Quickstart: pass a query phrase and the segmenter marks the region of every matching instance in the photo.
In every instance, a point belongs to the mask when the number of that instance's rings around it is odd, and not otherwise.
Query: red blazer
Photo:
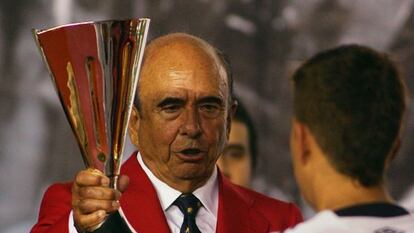
[[[218,177],[219,181],[219,196],[218,219],[216,233],[266,233],[272,231],[276,231],[283,230],[296,224],[302,221],[302,217],[299,210],[295,205],[270,198],[256,192],[237,186],[233,184],[219,173]],[[129,176],[130,180],[129,186],[122,196],[120,201],[122,209],[128,221],[138,233],[170,233],[166,219],[160,204],[155,190],[145,173],[140,166],[134,153],[125,163],[122,167],[121,173]],[[50,186],[44,195],[39,212],[38,222],[32,228],[31,233],[63,233],[68,232],[68,224],[69,214],[71,210],[71,189],[72,183],[61,183]]]

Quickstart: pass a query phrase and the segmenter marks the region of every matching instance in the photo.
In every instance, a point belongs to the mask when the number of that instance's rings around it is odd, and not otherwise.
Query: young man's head
[[[296,177],[300,186],[306,186],[309,179],[306,174],[302,173],[300,164],[306,164],[312,142],[319,150],[334,171],[357,182],[360,186],[368,188],[381,185],[388,160],[397,152],[405,107],[405,87],[396,67],[385,54],[381,54],[366,47],[355,45],[347,45],[322,52],[313,57],[301,66],[293,75],[294,95],[294,115],[291,144]]]

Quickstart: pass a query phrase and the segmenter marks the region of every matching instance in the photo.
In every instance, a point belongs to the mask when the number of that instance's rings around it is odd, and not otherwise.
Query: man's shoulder
[[[392,217],[374,217],[366,216],[344,217],[337,216],[333,211],[322,211],[310,219],[298,225],[294,228],[286,231],[283,233],[312,233],[329,232],[344,233],[375,232],[385,232],[398,233],[402,232],[406,233],[410,233],[414,232],[414,218],[412,215],[408,215]]]
[[[134,174],[138,171],[136,170],[141,170],[141,168],[139,164],[137,159],[137,155],[138,151],[136,151],[132,153],[123,163],[121,167],[121,174],[125,174],[131,176],[129,175]]]
[[[73,182],[71,181],[67,182],[65,182],[55,183],[49,186],[46,190],[44,195],[44,199],[48,199],[56,197],[56,198],[60,198],[64,197],[68,195],[70,196],[71,194],[71,190]]]
[[[268,220],[271,225],[280,226],[283,228],[285,228],[296,225],[298,223],[303,221],[302,216],[299,209],[296,205],[269,197],[255,191],[233,184],[227,183],[228,188],[231,189],[238,194],[239,197],[248,205],[250,209],[258,213],[263,217]]]
[[[288,202],[269,197],[263,194],[250,189],[245,188],[243,187],[234,185],[235,190],[252,206],[255,208],[259,208],[261,209],[273,211],[275,209],[276,209],[283,212],[299,212],[299,209],[297,208],[295,204]]]
[[[56,209],[57,212],[62,211],[58,209],[61,209],[70,208],[71,198],[71,190],[73,182],[68,182],[64,183],[55,183],[49,186],[46,190],[43,196],[43,198],[41,204],[41,210],[46,210],[50,211],[52,209]]]

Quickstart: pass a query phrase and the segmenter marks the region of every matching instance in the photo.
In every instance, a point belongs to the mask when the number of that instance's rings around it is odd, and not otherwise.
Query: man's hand
[[[126,188],[129,182],[129,178],[126,176],[121,176],[118,181],[118,191],[108,187],[111,180],[99,171],[91,169],[87,169],[79,172],[76,176],[75,181],[72,187],[72,205],[74,222],[78,231],[93,231],[99,224],[103,222],[108,214],[117,210],[120,206],[119,201],[121,194]]]

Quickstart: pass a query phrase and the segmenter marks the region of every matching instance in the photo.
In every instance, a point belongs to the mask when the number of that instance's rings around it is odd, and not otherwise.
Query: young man
[[[334,232],[339,233],[347,232],[358,233],[405,233],[414,232],[414,217],[408,211],[394,203],[387,190],[384,177],[388,167],[398,150],[405,107],[405,85],[396,67],[387,56],[366,47],[355,45],[348,45],[329,50],[318,54],[302,65],[293,75],[294,89],[294,117],[292,123],[291,146],[295,177],[304,197],[319,213],[308,221],[287,232],[292,233]]]

